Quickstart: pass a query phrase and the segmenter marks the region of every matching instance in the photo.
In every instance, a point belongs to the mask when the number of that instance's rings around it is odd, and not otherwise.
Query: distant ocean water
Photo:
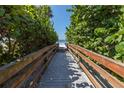
[[[66,40],[58,40],[57,44],[58,42],[59,44],[59,46],[62,47],[67,47],[65,46]]]
[[[58,40],[58,43],[66,43],[66,40]]]

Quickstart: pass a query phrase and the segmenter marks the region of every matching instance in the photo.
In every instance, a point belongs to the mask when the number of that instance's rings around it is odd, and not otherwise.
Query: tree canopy
[[[67,11],[72,13],[71,17],[71,21],[70,25],[65,29],[67,29],[66,36],[68,43],[76,44],[88,49],[94,51],[98,53],[112,58],[121,60],[123,63],[124,59],[124,20],[124,6],[113,6],[115,5],[109,6],[111,5],[107,6],[100,5],[102,6],[94,5],[90,5],[86,6],[72,6],[72,9],[68,9]]]

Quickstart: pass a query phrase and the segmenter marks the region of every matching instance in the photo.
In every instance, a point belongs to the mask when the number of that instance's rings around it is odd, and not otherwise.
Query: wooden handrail
[[[42,56],[41,59],[38,60],[37,63],[35,63],[29,68],[24,72],[22,73],[24,74],[22,74],[18,77],[19,78],[14,80],[15,83],[12,84],[11,87],[15,87],[20,86],[22,81],[28,79],[30,76],[35,70],[36,69],[40,66],[38,65],[43,65],[44,67],[43,63],[43,59],[45,59],[49,54],[50,56],[51,52],[56,48],[54,48],[50,50],[47,54]],[[42,69],[41,67],[40,69]],[[35,74],[36,74],[36,73],[35,72]]]
[[[71,45],[72,47],[78,50],[87,56],[88,56],[98,62],[103,65],[107,68],[111,70],[119,75],[124,78],[124,64],[120,64],[114,60],[110,58],[104,56],[96,53],[88,50],[77,45]]]
[[[94,86],[98,88],[102,88],[102,87],[99,83],[92,75],[84,65],[80,62],[79,63],[79,64],[81,68],[88,77]],[[69,50],[69,51],[74,57],[78,64],[79,59],[78,61],[78,59],[72,52],[71,50],[69,49],[71,49],[70,46],[68,50]],[[75,52],[77,51],[72,49],[73,51],[74,52]]]
[[[124,87],[124,83],[121,82],[111,75],[106,71],[104,69],[97,65],[92,61],[85,56],[87,56],[91,58],[100,63],[109,69],[113,71],[117,70],[116,69],[118,70],[114,73],[116,73],[121,76],[123,76],[124,73],[123,72],[124,70],[124,66],[120,64],[115,64],[117,63],[113,60],[109,58],[105,57],[101,55],[88,50],[76,45],[69,44],[67,45],[69,49],[70,49],[77,54],[79,55],[77,56],[79,56],[87,63],[91,66],[102,76],[111,84],[112,84],[113,87]],[[123,71],[119,72],[121,70],[123,70]],[[116,67],[118,68],[115,68]]]
[[[17,81],[15,82],[10,82],[14,84],[9,84],[12,85],[7,87],[19,87],[15,85],[19,85],[17,82],[18,82],[21,83],[21,81],[26,81],[24,80],[28,78],[26,77],[29,77],[33,72],[33,71],[37,69],[36,67],[41,64],[42,64],[45,58],[49,58],[47,57],[50,56],[52,52],[56,52],[52,50],[56,50],[58,45],[51,45],[49,46],[48,46],[36,52],[30,54],[21,59],[19,62],[15,62],[15,64],[11,65],[11,66],[4,69],[0,71],[0,85],[2,85],[3,87],[4,83],[6,83],[13,80],[14,77],[18,77],[18,80],[14,80]],[[19,82],[19,79],[21,77],[24,79],[22,80],[21,78]],[[27,72],[29,71],[29,73],[25,74]],[[24,70],[26,69],[26,71],[23,71]],[[24,73],[22,72],[26,72]]]

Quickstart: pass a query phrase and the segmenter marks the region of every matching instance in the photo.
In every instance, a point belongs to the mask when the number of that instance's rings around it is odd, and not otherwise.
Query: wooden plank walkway
[[[41,79],[39,83],[39,88],[89,88],[94,87],[85,74],[80,68],[78,65],[75,61],[71,54],[67,51],[58,51],[53,58],[50,63],[44,74]]]

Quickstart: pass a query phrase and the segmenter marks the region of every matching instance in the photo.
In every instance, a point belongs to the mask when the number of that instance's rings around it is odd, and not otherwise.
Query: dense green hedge
[[[67,11],[72,12],[71,18],[71,22],[69,27],[67,27],[66,37],[68,42],[71,43],[79,45],[86,48],[94,51],[98,53],[112,58],[121,60],[123,63],[124,59],[124,6],[92,6],[88,5],[90,6],[72,6],[72,9],[68,9]]]
[[[20,57],[21,57],[48,45],[54,44],[57,40],[58,38],[56,33],[54,30],[52,22],[51,23],[52,12],[49,6],[30,6],[26,5],[28,6],[0,6],[0,65],[2,65],[10,62]]]

